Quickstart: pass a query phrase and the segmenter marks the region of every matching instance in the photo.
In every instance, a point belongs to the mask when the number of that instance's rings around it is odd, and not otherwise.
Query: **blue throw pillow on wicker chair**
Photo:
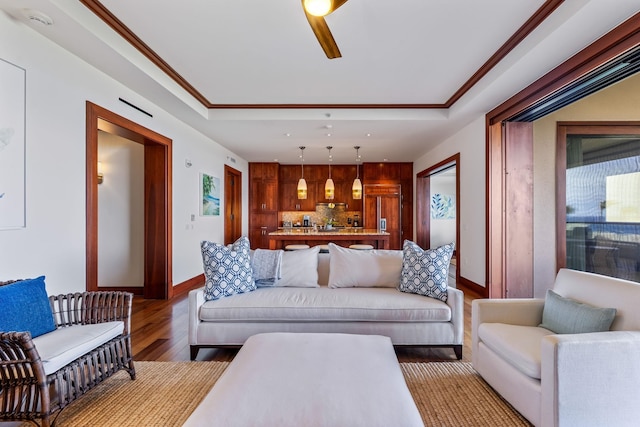
[[[424,250],[412,241],[405,240],[403,246],[403,261],[401,273],[401,280],[398,289],[403,292],[418,294],[438,299],[446,302],[448,295],[448,271],[454,248],[454,243],[443,245],[434,249]]]
[[[250,258],[250,246],[248,237],[244,236],[228,246],[206,241],[201,242],[201,247],[205,277],[204,295],[206,300],[213,300],[233,295],[252,291],[256,289]]]
[[[13,331],[20,332],[29,331],[32,337],[36,337],[56,329],[50,304],[45,286],[45,277],[41,276],[35,279],[28,279],[16,281],[6,285],[0,286],[0,331],[7,332]]]

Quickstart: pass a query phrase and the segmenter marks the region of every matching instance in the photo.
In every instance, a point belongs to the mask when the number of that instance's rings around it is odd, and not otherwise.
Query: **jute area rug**
[[[120,372],[62,411],[54,424],[59,427],[78,426],[181,426],[228,366],[229,362],[208,361],[204,362],[136,362],[137,379],[133,382],[125,372]],[[430,362],[410,363],[400,363],[405,378],[426,426],[488,426],[497,427],[530,426],[530,424],[493,391],[474,371],[469,362]]]

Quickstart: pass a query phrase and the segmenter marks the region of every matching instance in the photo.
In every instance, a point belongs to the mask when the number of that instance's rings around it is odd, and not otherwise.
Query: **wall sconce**
[[[102,165],[100,161],[98,161],[97,164],[97,180],[98,184],[102,184],[104,179],[104,175],[102,169]]]

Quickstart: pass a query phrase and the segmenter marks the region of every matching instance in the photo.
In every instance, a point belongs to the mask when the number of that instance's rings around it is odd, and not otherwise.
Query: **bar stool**
[[[375,248],[371,245],[367,244],[353,244],[349,246],[350,249],[361,250],[371,250]]]
[[[329,253],[329,246],[325,244],[321,244],[323,245],[317,245],[320,249],[320,253]]]
[[[290,245],[286,245],[284,249],[287,251],[301,250],[310,248],[310,246],[305,244],[288,244]]]

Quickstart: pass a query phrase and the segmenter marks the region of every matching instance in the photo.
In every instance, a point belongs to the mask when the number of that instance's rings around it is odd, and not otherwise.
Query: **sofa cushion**
[[[542,322],[539,326],[560,334],[586,333],[593,332],[603,332],[609,330],[616,314],[616,308],[604,308],[596,307],[559,295],[552,290],[548,290],[546,295],[542,318]]]
[[[260,288],[253,292],[206,302],[200,307],[199,318],[203,321],[230,322],[308,322],[321,321],[352,322],[365,321],[394,322],[449,322],[452,316],[451,308],[445,303],[439,300],[427,298],[417,295],[404,293],[392,288],[354,288],[332,289],[327,287],[309,288],[276,288]]]
[[[232,244],[228,246],[206,241],[201,241],[201,248],[205,277],[205,300],[212,300],[255,290],[256,286],[252,274],[249,239],[245,235]]]
[[[45,277],[41,276],[37,278],[15,281],[0,287],[0,301],[2,305],[0,312],[0,331],[13,331],[20,332],[29,331],[33,338],[54,330],[56,328],[45,285]]]
[[[122,334],[124,330],[124,324],[121,320],[103,323],[62,327],[33,339],[34,343],[43,362],[44,371],[47,375],[57,371],[61,368],[94,349],[116,337]]]
[[[318,287],[318,256],[320,249],[317,245],[308,249],[297,250],[293,251],[285,251],[282,256],[281,278],[275,284],[276,287]]]
[[[399,291],[413,293],[439,299],[443,301],[447,300],[448,277],[450,261],[453,254],[454,244],[452,243],[440,246],[434,249],[424,250],[412,241],[405,240],[403,246],[403,259]]]
[[[541,378],[541,341],[544,336],[553,335],[552,331],[540,327],[530,326],[514,325],[499,323],[482,323],[478,328],[478,337],[486,346],[499,355],[517,369],[529,377],[539,379]]]
[[[402,266],[402,252],[395,250],[358,250],[342,247],[329,242],[330,264],[328,287],[333,288],[358,287],[388,287],[397,288],[400,282]]]

